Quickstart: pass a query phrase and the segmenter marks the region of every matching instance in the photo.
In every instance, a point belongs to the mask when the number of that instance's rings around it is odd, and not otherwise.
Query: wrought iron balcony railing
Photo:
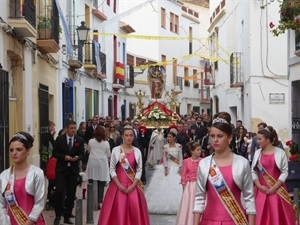
[[[20,0],[10,0],[9,2],[10,12],[9,17],[12,18],[18,19],[20,18],[24,18],[34,27],[36,27],[36,12],[35,3],[34,5],[35,0],[25,0],[22,5]]]
[[[243,86],[243,82],[242,65],[242,53],[240,52],[233,52],[230,57],[230,83],[232,87],[238,87]]]

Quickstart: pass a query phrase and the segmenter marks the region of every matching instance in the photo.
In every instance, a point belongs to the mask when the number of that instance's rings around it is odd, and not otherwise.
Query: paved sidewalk
[[[150,220],[150,224],[153,225],[174,225],[176,222],[176,215],[165,215],[149,214]],[[43,214],[46,221],[47,225],[53,225],[53,222],[55,218],[55,213],[53,209],[49,210],[44,210]],[[86,220],[87,204],[86,206],[87,200],[83,198],[82,202],[83,216],[82,214],[83,220],[83,221],[82,225],[87,225]],[[147,188],[147,184],[151,183],[150,182],[151,176],[154,171],[155,170],[146,170],[147,183],[145,188]],[[98,209],[97,211],[93,211],[94,219],[94,225],[97,225],[100,211]],[[79,187],[78,186],[76,195],[80,200],[82,197],[82,192],[81,187]],[[61,218],[61,224],[65,224],[63,222],[63,218]],[[74,222],[75,222],[75,218],[70,219]],[[74,206],[74,209],[75,210],[76,206]],[[75,216],[75,211],[73,213]]]

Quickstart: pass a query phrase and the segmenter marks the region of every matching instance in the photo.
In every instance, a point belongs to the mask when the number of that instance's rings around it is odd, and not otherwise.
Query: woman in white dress
[[[176,142],[177,129],[172,128],[168,134],[167,138],[168,142],[163,148],[163,164],[157,165],[145,194],[148,206],[149,213],[164,214],[177,214],[178,209],[182,193],[182,188],[180,184],[180,178],[182,166],[182,146]]]
[[[158,128],[152,132],[149,144],[149,148],[148,153],[149,154],[148,159],[148,166],[151,170],[152,169],[154,165],[159,164],[162,158],[162,151],[163,147],[165,144],[165,140],[164,133],[162,128]]]
[[[104,190],[106,183],[110,181],[109,168],[108,160],[111,155],[109,142],[107,140],[105,128],[101,126],[98,126],[95,131],[94,138],[89,140],[88,147],[90,153],[89,158],[87,165],[87,176],[90,183],[97,180],[98,188],[98,196],[99,210],[101,202],[102,204],[103,198]]]

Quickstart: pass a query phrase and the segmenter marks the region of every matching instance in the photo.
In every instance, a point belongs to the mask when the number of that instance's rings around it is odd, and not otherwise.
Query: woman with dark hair
[[[29,133],[23,132],[17,132],[12,138],[9,143],[9,147],[10,155],[14,164],[14,165],[2,172],[0,176],[2,190],[1,191],[1,208],[7,208],[12,225],[44,225],[46,224],[42,215],[42,212],[45,206],[45,180],[43,171],[39,168],[27,162],[27,158],[33,145],[34,139]]]
[[[247,158],[247,147],[245,147],[245,142],[244,137],[245,137],[247,132],[243,125],[241,125],[240,127],[239,125],[236,135],[237,135],[236,138],[236,150],[237,154],[241,155],[246,158]]]
[[[82,123],[81,121],[77,130],[77,135],[81,137],[83,140],[85,138],[85,134],[87,126],[86,127],[86,122],[83,121]]]
[[[104,199],[101,212],[99,216],[98,225],[148,225],[150,224],[146,200],[143,193],[144,187],[141,181],[142,165],[142,156],[140,150],[132,145],[134,138],[134,129],[130,126],[125,126],[123,134],[123,144],[114,148],[112,152],[110,163],[110,174],[112,178]]]
[[[293,203],[289,196],[284,183],[288,175],[288,162],[286,153],[276,146],[278,138],[276,131],[272,126],[267,126],[267,127],[258,131],[257,140],[260,147],[255,153],[252,163],[252,177],[256,187],[255,189],[256,209],[257,211],[256,224],[288,225],[292,225],[296,224],[296,218],[293,211],[294,204]]]
[[[194,210],[194,225],[215,225],[219,224],[234,225],[240,225],[244,224],[255,225],[255,207],[253,189],[253,183],[251,177],[251,172],[249,164],[245,158],[233,153],[229,147],[232,137],[231,116],[226,112],[220,112],[215,115],[212,124],[209,136],[214,152],[212,155],[208,156],[200,161],[198,169],[197,182],[197,187]],[[243,196],[244,208],[242,205],[242,198]]]
[[[149,213],[164,214],[177,214],[178,209],[180,202],[182,192],[182,188],[180,184],[180,178],[182,167],[183,158],[182,151],[182,146],[176,142],[177,131],[175,128],[171,128],[167,136],[168,144],[164,145],[163,150],[163,164],[157,165],[145,194],[147,201],[149,209]]]
[[[90,139],[88,144],[89,154],[89,159],[87,165],[87,176],[90,183],[97,180],[98,188],[98,199],[99,209],[101,208],[100,204],[101,204],[103,200],[104,188],[106,183],[110,181],[108,160],[111,156],[110,147],[106,137],[106,133],[105,128],[101,126],[97,126],[94,134],[94,138]]]

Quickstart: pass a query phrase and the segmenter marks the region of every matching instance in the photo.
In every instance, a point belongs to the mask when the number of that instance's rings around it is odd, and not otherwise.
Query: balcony
[[[200,99],[200,103],[203,104],[210,104],[210,88],[208,87],[201,87],[203,88],[199,89]]]
[[[45,9],[45,13],[47,11],[47,15],[46,14],[42,14],[38,16],[38,23],[37,27],[38,33],[37,45],[39,46],[39,50],[44,53],[57,53],[59,50],[59,15],[55,0],[52,0],[52,6],[50,12]]]
[[[23,37],[29,37],[34,38],[37,36],[36,25],[36,10],[34,2],[36,1],[32,0],[23,1],[19,0],[12,0],[10,1],[9,2],[9,17],[8,22],[10,26],[14,27],[14,31],[19,35]]]
[[[233,87],[243,87],[244,85],[242,71],[242,53],[240,52],[235,52],[231,54],[230,59],[230,86]]]
[[[73,56],[69,56],[68,63],[69,66],[74,69],[79,69],[81,68],[83,64],[82,63],[78,58],[78,53],[77,49],[73,49]],[[64,46],[63,47],[64,49]]]
[[[133,88],[134,86],[134,67],[130,65],[125,65],[125,80],[124,84],[126,88]]]
[[[210,63],[205,63],[204,72],[204,85],[215,85],[214,73],[214,69],[213,71],[211,64],[210,66]]]
[[[300,57],[300,33],[299,31],[295,31],[295,50],[294,54],[299,57]]]
[[[84,64],[84,68],[88,70],[93,70],[93,75],[97,78],[102,79],[106,79],[106,54],[102,53],[100,43],[99,43],[95,41],[92,42],[85,42],[84,45],[85,55]],[[82,48],[79,48],[78,59],[78,60],[82,62],[83,58],[82,53],[79,52],[82,51]]]

